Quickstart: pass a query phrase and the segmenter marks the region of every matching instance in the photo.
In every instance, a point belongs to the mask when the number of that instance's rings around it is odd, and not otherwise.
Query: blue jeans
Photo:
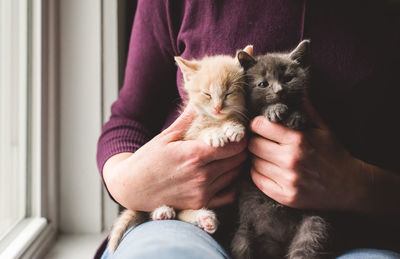
[[[217,259],[230,258],[224,249],[209,235],[204,231],[195,226],[184,222],[173,220],[167,220],[163,221],[151,221],[140,225],[135,228],[130,228],[125,234],[123,239],[114,254],[110,254],[107,249],[104,253],[101,259],[110,259],[114,258],[123,259],[151,259],[155,258],[170,259]],[[400,259],[400,255],[396,253],[388,251],[369,249],[353,250],[338,257],[338,259]]]

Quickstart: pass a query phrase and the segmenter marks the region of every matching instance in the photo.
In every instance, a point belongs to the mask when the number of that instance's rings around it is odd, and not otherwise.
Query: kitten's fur
[[[239,226],[231,245],[234,259],[255,258],[304,258],[308,259],[324,257],[323,245],[327,238],[327,223],[323,218],[313,213],[287,207],[271,199],[258,189],[250,179],[240,187],[239,202]],[[306,60],[310,41],[302,41],[291,53],[272,53],[254,58],[244,53],[238,54],[241,64],[246,68],[249,85],[249,103],[252,116],[263,115],[272,121],[281,123],[295,130],[305,128],[306,118],[302,110],[302,99],[308,84],[308,72]]]
[[[182,72],[184,80],[184,88],[187,94],[185,105],[190,105],[195,108],[197,115],[184,137],[185,140],[194,139],[200,139],[209,145],[216,147],[223,146],[230,141],[237,142],[241,140],[245,134],[247,120],[245,103],[246,99],[244,70],[236,56],[235,58],[224,55],[219,55],[217,56],[205,57],[200,60],[186,60],[180,57],[175,57],[176,62]],[[144,212],[125,210],[121,214],[114,225],[110,234],[109,247],[109,251],[115,251],[119,244],[125,231],[130,227],[137,225],[147,220],[148,215]],[[212,211],[204,208],[197,210],[183,210],[178,213],[177,217],[178,219],[198,226],[207,232],[212,234],[217,230],[218,222],[215,213]],[[151,212],[151,219],[156,220],[172,219],[176,216],[174,208],[167,206],[162,206]],[[247,46],[243,52],[252,54],[252,46]]]

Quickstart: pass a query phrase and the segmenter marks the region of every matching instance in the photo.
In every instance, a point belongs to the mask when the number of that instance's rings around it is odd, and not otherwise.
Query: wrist
[[[124,161],[130,157],[134,153],[119,153],[109,158],[105,163],[103,167],[102,173],[103,181],[107,190],[111,196],[111,197],[120,204],[124,203],[120,199],[124,196],[120,193],[124,190],[118,186],[120,186],[119,182],[123,176],[118,172],[120,172],[119,168]]]
[[[371,197],[373,197],[372,188],[374,181],[376,173],[373,166],[357,158],[353,157],[353,168],[352,168],[354,176],[353,178],[353,182],[350,186],[350,197],[348,206],[348,210],[357,212],[362,213],[368,213],[373,209],[371,206]]]
[[[387,218],[398,217],[400,216],[400,212],[398,204],[400,204],[400,177],[394,173],[357,159],[357,175],[358,173],[360,181],[356,198],[353,202],[353,211],[359,212],[361,213],[379,217],[383,216]]]

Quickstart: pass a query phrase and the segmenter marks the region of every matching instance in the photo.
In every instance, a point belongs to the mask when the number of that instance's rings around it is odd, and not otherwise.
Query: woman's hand
[[[306,209],[337,210],[365,210],[368,189],[374,176],[372,170],[366,170],[366,164],[350,155],[321,120],[311,106],[307,104],[310,116],[315,126],[303,132],[294,131],[278,124],[268,121],[265,117],[259,116],[254,119],[251,124],[251,130],[258,135],[251,138],[249,142],[249,150],[254,155],[251,173],[254,183],[268,196],[282,204],[292,207]]]
[[[225,190],[238,174],[241,163],[246,159],[246,140],[236,143],[230,143],[223,147],[216,148],[208,146],[204,142],[197,140],[182,141],[183,136],[190,125],[195,115],[194,109],[188,108],[170,127],[155,137],[134,153],[121,153],[110,158],[106,163],[103,169],[103,177],[109,191],[115,200],[128,209],[146,211],[151,211],[161,205],[167,205],[179,209],[198,209],[205,206],[217,207],[234,201],[234,190]]]

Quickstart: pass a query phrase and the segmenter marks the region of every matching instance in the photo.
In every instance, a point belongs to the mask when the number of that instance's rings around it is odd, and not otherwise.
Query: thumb
[[[180,116],[166,129],[162,132],[162,135],[167,136],[168,136],[168,142],[172,142],[174,141],[181,140],[184,136],[186,132],[192,124],[193,121],[196,115],[196,111],[195,110],[192,106],[188,105]]]
[[[322,119],[319,114],[316,110],[314,106],[312,104],[308,94],[304,97],[304,105],[305,111],[309,118],[310,122],[311,123],[313,127],[321,129],[327,129],[329,128],[326,124]]]

